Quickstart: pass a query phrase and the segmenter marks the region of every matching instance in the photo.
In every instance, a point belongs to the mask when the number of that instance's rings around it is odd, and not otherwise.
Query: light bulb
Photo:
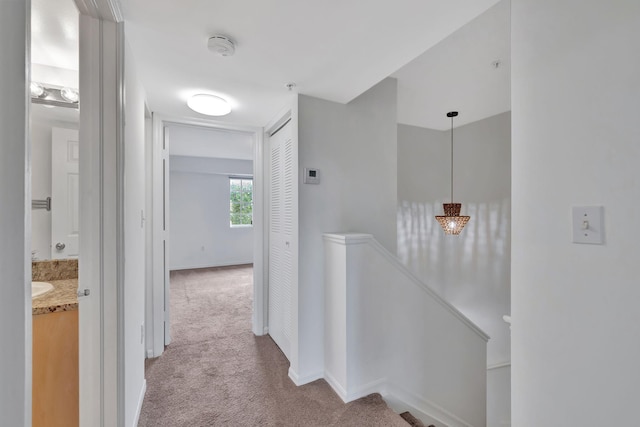
[[[77,91],[73,89],[65,87],[59,91],[62,98],[69,102],[74,103],[78,102],[79,98],[79,95]]]
[[[30,91],[31,97],[34,97],[39,98],[43,97],[46,93],[43,86],[40,84],[36,82],[31,82],[30,85]]]
[[[454,221],[450,221],[448,225],[450,230],[454,230],[456,227],[456,223]]]

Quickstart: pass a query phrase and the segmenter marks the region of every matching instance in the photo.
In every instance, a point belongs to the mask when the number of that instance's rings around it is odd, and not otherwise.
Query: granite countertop
[[[66,311],[78,310],[78,299],[77,295],[78,279],[73,277],[73,279],[53,280],[46,280],[46,282],[51,283],[55,288],[47,293],[32,299],[32,314],[35,315]]]

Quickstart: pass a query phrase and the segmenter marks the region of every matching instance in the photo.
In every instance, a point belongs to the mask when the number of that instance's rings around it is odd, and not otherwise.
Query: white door
[[[269,255],[269,334],[290,361],[291,347],[292,343],[295,339],[293,328],[294,287],[297,287],[297,147],[291,133],[292,124],[290,122],[270,136],[269,145],[270,172]]]
[[[52,244],[51,253],[53,259],[68,258],[78,258],[79,202],[79,145],[78,130],[53,127],[52,132],[52,179],[51,212],[52,227],[51,240]]]

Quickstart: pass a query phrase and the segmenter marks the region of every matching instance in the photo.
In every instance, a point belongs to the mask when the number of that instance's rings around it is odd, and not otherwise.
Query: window
[[[242,178],[230,177],[230,227],[243,226],[252,226],[253,198],[253,182],[252,178]]]

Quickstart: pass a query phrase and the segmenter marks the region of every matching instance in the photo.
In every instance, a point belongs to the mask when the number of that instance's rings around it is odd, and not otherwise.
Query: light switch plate
[[[604,229],[603,212],[604,210],[602,206],[577,206],[572,208],[572,219],[573,243],[590,244],[604,244]]]

